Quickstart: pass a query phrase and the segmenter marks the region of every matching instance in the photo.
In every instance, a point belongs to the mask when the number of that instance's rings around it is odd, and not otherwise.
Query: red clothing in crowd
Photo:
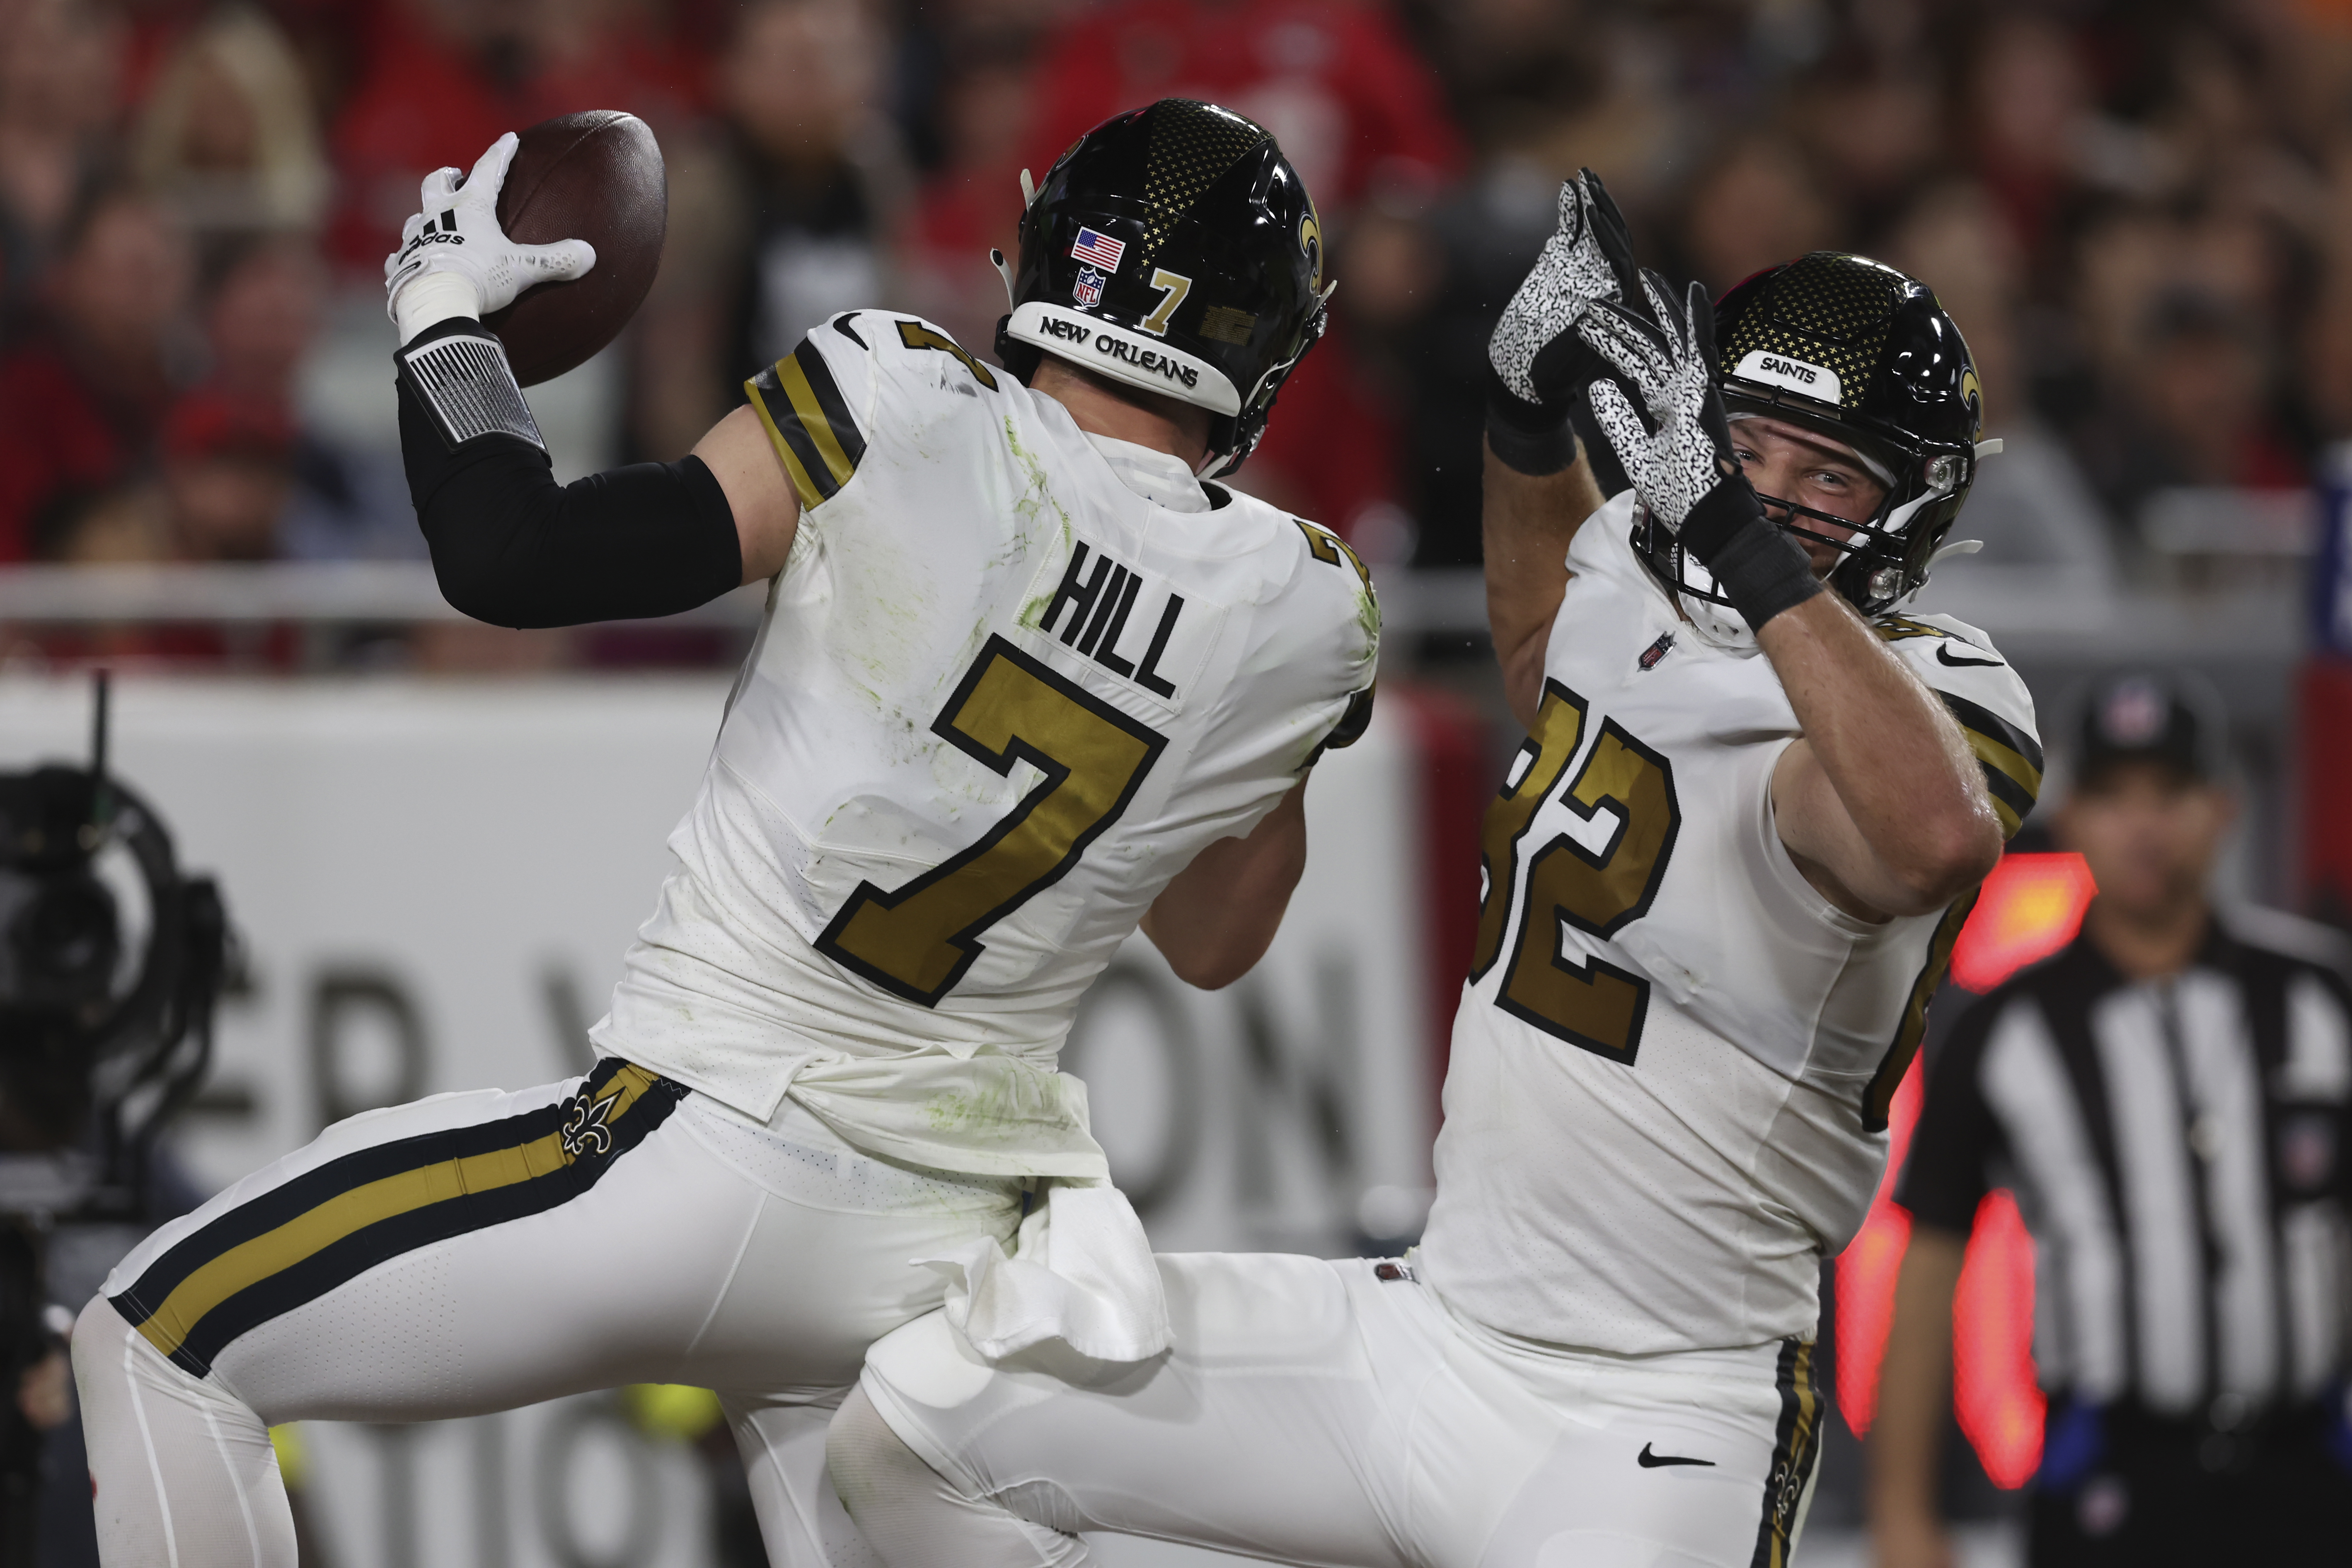
[[[1348,367],[1344,217],[1367,195],[1390,187],[1418,195],[1448,180],[1464,163],[1463,144],[1444,109],[1440,85],[1382,6],[1360,0],[1117,0],[1080,15],[1045,41],[1036,66],[1031,165],[1040,174],[1084,132],[1116,112],[1171,95],[1214,101],[1252,117],[1274,133],[1338,234],[1333,331],[1286,384],[1261,447],[1241,477],[1277,501],[1347,532],[1365,506],[1394,500],[1394,412]]]
[[[1396,416],[1385,400],[1365,386],[1344,334],[1337,330],[1327,335],[1283,386],[1260,447],[1236,477],[1241,486],[1350,537],[1367,507],[1394,503],[1400,492],[1396,465]]]
[[[2239,488],[2272,490],[2302,489],[2310,483],[2309,474],[2291,446],[2272,429],[2258,429],[2249,434],[2242,445],[2236,469],[2229,481]]]
[[[616,27],[580,57],[551,65],[509,88],[494,80],[483,61],[429,31],[398,7],[385,7],[372,19],[361,54],[365,73],[354,83],[329,135],[341,195],[329,230],[329,248],[338,261],[362,270],[376,266],[397,242],[401,223],[414,211],[422,177],[444,164],[466,169],[500,135],[562,113],[620,108],[643,117],[660,135],[682,125],[702,95],[702,66],[689,61],[672,44]]]
[[[1014,172],[981,175],[952,169],[927,182],[902,227],[898,249],[898,284],[904,306],[940,324],[971,351],[993,357],[995,326],[1009,308],[1004,286],[987,255],[992,247],[1011,255],[1017,253],[1021,197]]]
[[[1117,0],[1080,16],[1041,47],[1030,165],[1042,174],[1068,146],[1111,115],[1156,99],[1205,99],[1245,114],[1274,134],[1339,235],[1345,235],[1345,211],[1386,184],[1418,194],[1452,178],[1464,152],[1435,79],[1381,6],[1359,0]],[[1349,369],[1344,237],[1333,269],[1341,280],[1332,330],[1286,384],[1263,443],[1241,479],[1276,500],[1347,532],[1366,506],[1395,499],[1395,414]]]
[[[1356,0],[1120,0],[1080,14],[1045,42],[1037,63],[1032,165],[1040,174],[1081,134],[1116,112],[1171,95],[1212,100],[1247,115],[1272,131],[1325,212],[1345,212],[1380,178],[1432,184],[1450,176],[1464,160],[1462,143],[1444,108],[1441,86],[1382,6]]]
[[[148,455],[168,399],[159,386],[144,400],[132,392],[109,392],[98,380],[82,374],[64,347],[53,339],[39,339],[0,361],[0,562],[21,562],[30,555],[32,526],[43,508],[70,493],[101,490],[118,481]]]

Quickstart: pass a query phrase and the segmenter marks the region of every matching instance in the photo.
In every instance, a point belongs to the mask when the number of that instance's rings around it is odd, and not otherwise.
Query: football
[[[498,218],[509,239],[535,245],[578,237],[593,246],[597,262],[584,277],[573,281],[537,285],[484,321],[502,341],[518,380],[525,387],[551,379],[584,363],[614,340],[643,302],[657,270],[666,231],[667,193],[664,161],[654,133],[643,121],[624,111],[606,110],[569,114],[544,121],[524,131],[498,201]]]

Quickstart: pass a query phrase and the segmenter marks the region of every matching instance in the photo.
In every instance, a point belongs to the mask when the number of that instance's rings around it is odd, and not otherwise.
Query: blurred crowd
[[[1265,122],[1307,177],[1332,240],[1335,329],[1290,385],[1244,486],[1346,531],[1374,559],[1439,566],[1475,561],[1481,358],[1487,328],[1552,224],[1557,181],[1590,164],[1623,203],[1648,258],[1715,289],[1811,247],[1863,249],[1926,278],[1963,325],[1983,374],[1990,428],[2010,443],[1978,506],[2015,560],[2130,560],[2149,495],[2173,486],[2294,489],[2352,422],[2352,0],[0,0],[0,563],[396,558],[422,553],[392,446],[320,426],[306,383],[322,337],[369,297],[425,172],[470,162],[498,132],[575,109],[626,108],[655,127],[669,161],[670,236],[656,292],[620,347],[609,448],[621,458],[676,458],[738,396],[740,383],[833,310],[879,303],[924,313],[985,354],[1005,304],[989,247],[1013,248],[1020,182],[1108,113],[1168,93],[1211,98]]]

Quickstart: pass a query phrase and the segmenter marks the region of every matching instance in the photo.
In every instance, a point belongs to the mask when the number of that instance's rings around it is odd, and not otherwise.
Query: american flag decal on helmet
[[[1127,243],[1104,235],[1089,227],[1081,226],[1070,252],[1073,258],[1111,273],[1118,268]]]

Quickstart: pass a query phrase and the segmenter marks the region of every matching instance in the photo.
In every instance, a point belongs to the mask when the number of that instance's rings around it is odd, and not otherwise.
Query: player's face
[[[1853,523],[1869,521],[1887,491],[1852,451],[1797,426],[1766,417],[1748,417],[1731,426],[1731,447],[1759,495],[1766,499],[1766,514],[1778,522],[1788,514],[1772,500],[1791,502]],[[1843,557],[1830,545],[1799,535],[1816,574],[1825,576]],[[1803,528],[1840,541],[1851,536],[1852,531],[1815,517],[1798,520]]]

